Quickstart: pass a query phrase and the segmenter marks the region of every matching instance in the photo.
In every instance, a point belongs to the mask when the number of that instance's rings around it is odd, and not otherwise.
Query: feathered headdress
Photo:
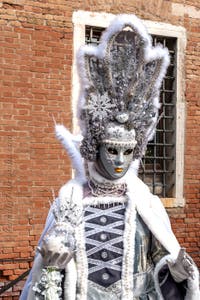
[[[80,149],[82,155],[86,160],[95,161],[99,144],[105,137],[105,130],[107,125],[111,122],[118,125],[122,124],[127,130],[135,129],[137,145],[134,150],[133,159],[141,157],[144,153],[148,141],[154,133],[158,115],[159,103],[159,95],[161,83],[169,63],[169,57],[168,50],[160,45],[153,47],[151,37],[147,32],[142,22],[135,15],[118,15],[103,34],[99,46],[94,46],[88,45],[83,47],[78,54],[79,73],[81,81],[81,92],[79,104],[79,111],[80,127],[82,131],[83,139]]]

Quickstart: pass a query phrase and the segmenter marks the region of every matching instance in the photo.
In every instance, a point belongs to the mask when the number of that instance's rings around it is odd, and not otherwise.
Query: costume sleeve
[[[166,250],[156,238],[152,235],[151,256],[153,261],[155,265],[155,272],[154,276],[155,284],[157,292],[161,295],[161,299],[168,300],[200,300],[199,283],[198,285],[199,279],[198,269],[194,266],[195,270],[193,278],[188,277],[188,278],[180,282],[176,282],[173,277],[168,266],[168,262],[171,258],[170,254]]]
[[[172,276],[171,275],[166,261],[165,258],[167,258],[169,254],[169,253],[159,241],[152,235],[151,252],[151,257],[153,262],[155,266],[159,266],[161,261],[165,261],[161,266],[157,275],[155,278],[155,285],[157,288],[157,292],[162,295],[161,299],[168,300],[183,300],[185,295],[185,291],[184,286],[183,284],[178,284],[174,281]]]
[[[165,256],[169,254],[168,252],[156,238],[152,235],[151,250],[151,257],[154,264],[155,265]]]
[[[29,295],[31,291],[29,290],[32,288],[33,284],[36,280],[36,273],[38,278],[38,275],[40,275],[40,271],[42,270],[42,259],[41,255],[37,252],[35,255],[34,262],[33,266],[27,279],[23,289],[22,293],[20,297],[20,300],[25,300],[32,299],[29,297],[28,299],[28,293]],[[47,217],[45,227],[41,236],[38,243],[38,246],[40,246],[43,239],[46,233],[51,229],[55,222],[52,210],[52,207],[51,207]],[[57,201],[58,201],[58,199],[54,200]]]

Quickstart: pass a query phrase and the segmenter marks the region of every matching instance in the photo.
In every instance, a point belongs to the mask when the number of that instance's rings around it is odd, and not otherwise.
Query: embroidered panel
[[[84,216],[85,224],[86,250],[88,259],[89,279],[90,280],[104,287],[107,287],[121,279],[123,249],[124,214],[125,214],[125,203],[121,204],[102,204],[98,206],[90,206],[85,209],[85,218]]]

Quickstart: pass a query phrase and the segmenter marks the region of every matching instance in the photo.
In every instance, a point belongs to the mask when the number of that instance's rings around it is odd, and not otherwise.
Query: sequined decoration
[[[149,137],[155,129],[158,112],[158,100],[160,89],[160,82],[164,75],[164,71],[166,68],[168,57],[168,52],[159,54],[160,47],[150,60],[148,60],[146,51],[152,52],[156,47],[152,47],[150,37],[148,41],[145,35],[143,37],[142,30],[135,29],[133,24],[128,24],[128,30],[114,31],[107,41],[104,55],[97,55],[96,52],[83,55],[83,65],[85,69],[85,73],[88,83],[85,87],[83,85],[85,103],[81,110],[81,118],[85,128],[84,138],[80,149],[83,157],[90,161],[95,161],[99,144],[103,139],[105,135],[105,128],[109,122],[121,123],[119,121],[118,114],[126,114],[126,121],[123,122],[128,130],[135,129],[137,145],[134,150],[133,157],[135,159],[141,157],[144,153]],[[126,23],[123,28],[127,27]]]

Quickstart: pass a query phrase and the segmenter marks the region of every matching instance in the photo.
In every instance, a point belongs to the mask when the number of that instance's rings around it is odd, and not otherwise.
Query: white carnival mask
[[[128,170],[131,163],[133,159],[133,151],[136,145],[135,134],[135,130],[126,130],[125,126],[119,125],[113,122],[114,123],[109,123],[106,130],[105,139],[103,139],[100,145],[99,150],[98,157],[95,164],[97,170],[100,174],[108,179],[118,179],[124,176]]]

